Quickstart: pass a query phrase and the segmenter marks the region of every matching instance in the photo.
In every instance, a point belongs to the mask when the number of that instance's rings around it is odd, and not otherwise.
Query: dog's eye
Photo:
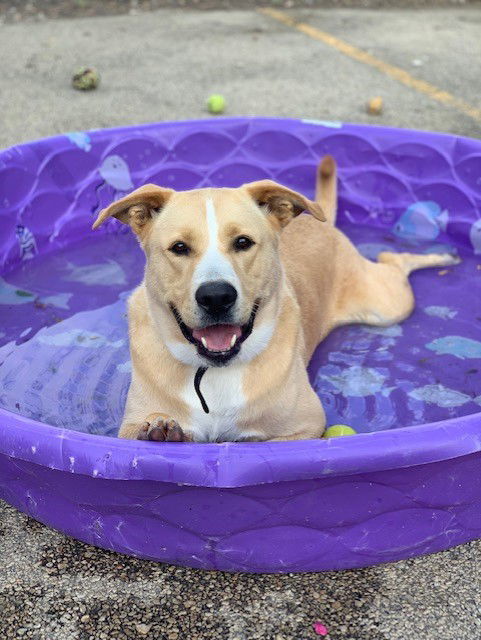
[[[189,246],[183,242],[178,241],[180,242],[176,242],[168,249],[172,252],[177,255],[189,255],[189,254],[191,250]]]
[[[253,240],[252,240],[246,236],[240,236],[235,239],[233,243],[233,247],[235,251],[244,251],[248,249],[253,245],[255,244]]]

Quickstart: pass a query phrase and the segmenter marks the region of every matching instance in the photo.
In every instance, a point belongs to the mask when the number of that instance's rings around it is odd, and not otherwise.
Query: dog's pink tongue
[[[237,325],[225,325],[215,325],[200,329],[195,329],[193,332],[193,337],[197,340],[203,342],[203,338],[207,347],[211,351],[229,351],[232,345],[233,335],[238,339],[242,333],[241,327]]]

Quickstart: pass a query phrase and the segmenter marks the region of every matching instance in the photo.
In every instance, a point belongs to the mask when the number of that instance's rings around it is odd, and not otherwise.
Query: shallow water
[[[100,235],[27,261],[0,281],[0,407],[60,427],[114,436],[121,420],[130,377],[125,301],[128,294],[142,279],[144,259],[135,239],[129,233]],[[309,367],[311,381],[325,408],[329,424],[342,423],[351,425],[359,432],[374,431],[430,422],[481,411],[481,257],[461,249],[462,264],[452,268],[423,270],[411,276],[417,299],[416,311],[402,324],[383,329],[359,325],[337,329],[318,348]],[[345,229],[363,254],[373,259],[381,250],[441,251],[447,247],[441,244],[405,245],[382,229],[358,226]]]

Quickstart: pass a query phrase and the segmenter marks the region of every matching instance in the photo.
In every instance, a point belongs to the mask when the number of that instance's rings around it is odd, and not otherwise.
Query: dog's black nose
[[[225,281],[218,280],[202,284],[197,290],[195,296],[197,303],[208,313],[213,316],[219,316],[229,310],[235,304],[237,297],[237,291],[232,285]]]

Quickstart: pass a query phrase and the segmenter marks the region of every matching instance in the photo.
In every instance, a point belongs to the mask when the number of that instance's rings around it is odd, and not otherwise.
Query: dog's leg
[[[178,422],[166,414],[160,413],[154,413],[149,415],[143,423],[124,423],[119,432],[119,437],[131,439],[146,440],[162,442],[184,442],[193,440],[190,436],[183,431]]]
[[[374,263],[364,259],[359,264],[358,269],[351,271],[351,277],[346,284],[346,293],[342,296],[334,314],[334,326],[355,323],[369,324],[379,326],[388,326],[401,321],[410,315],[414,307],[414,295],[408,279],[408,274],[415,270],[424,268],[450,266],[460,263],[459,257],[448,254],[420,254],[383,252],[378,257],[378,262]]]
[[[303,431],[283,436],[272,438],[268,440],[269,442],[282,441],[302,440],[317,439],[321,438],[324,428],[320,428],[310,431]]]
[[[402,271],[407,276],[413,271],[426,268],[459,265],[460,259],[458,256],[450,254],[424,254],[402,253],[383,252],[378,255],[377,259],[378,263],[393,265]]]
[[[256,436],[248,437],[239,441],[241,442],[276,442],[297,440],[316,439],[320,439],[325,429],[325,426],[309,429],[304,429],[295,433],[264,439],[260,437]]]

